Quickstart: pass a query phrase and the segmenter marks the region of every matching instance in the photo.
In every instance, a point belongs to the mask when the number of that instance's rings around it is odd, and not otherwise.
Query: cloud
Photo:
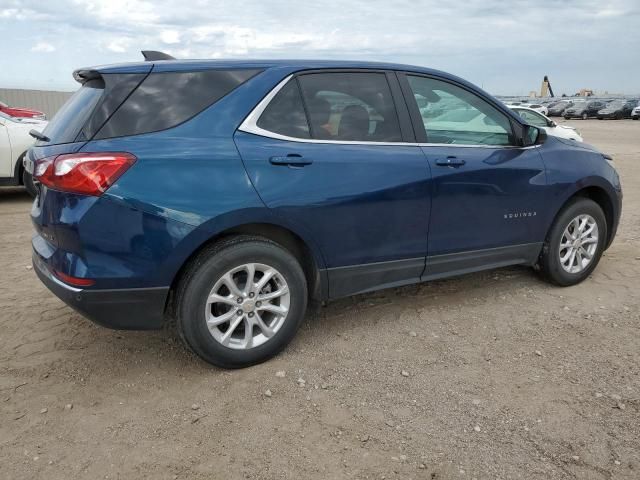
[[[106,42],[105,46],[107,50],[117,53],[122,53],[127,52],[133,40],[129,38],[117,38]]]
[[[538,86],[544,74],[550,75],[555,90],[568,92],[581,87],[634,92],[640,90],[634,80],[640,77],[640,64],[630,60],[629,52],[640,51],[640,5],[637,0],[537,0],[466,0],[462,3],[437,0],[323,0],[322,4],[292,0],[236,0],[229,2],[194,0],[179,3],[171,0],[60,0],[52,3],[39,0],[0,0],[0,27],[6,34],[3,39],[3,62],[25,63],[26,71],[42,69],[29,77],[30,81],[52,77],[54,71],[68,72],[59,76],[72,87],[69,73],[80,66],[138,60],[142,49],[166,50],[182,58],[307,58],[366,59],[425,65],[456,73],[497,93],[525,93]],[[56,54],[48,57],[49,63],[31,62],[21,45],[34,38],[57,47]],[[15,69],[1,69],[0,84],[10,81],[20,83]],[[594,68],[594,60],[606,59],[607,68]]]
[[[57,49],[55,46],[49,43],[45,42],[38,42],[38,43],[31,47],[31,51],[34,52],[40,52],[44,53],[53,52]]]
[[[171,45],[174,44],[179,44],[181,35],[177,30],[163,30],[160,35],[160,40],[165,44]]]

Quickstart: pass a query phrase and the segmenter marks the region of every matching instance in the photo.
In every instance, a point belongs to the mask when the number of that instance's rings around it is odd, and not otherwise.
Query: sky
[[[180,58],[293,58],[375,60],[426,66],[456,74],[497,95],[526,95],[532,90],[539,90],[543,76],[548,75],[556,94],[573,94],[581,88],[590,88],[599,92],[640,94],[640,0],[426,0],[422,1],[388,0],[244,0],[222,1],[194,0],[173,1],[95,0],[0,0],[0,87],[60,90],[76,90],[71,72],[80,67],[142,60],[140,50],[161,50]]]

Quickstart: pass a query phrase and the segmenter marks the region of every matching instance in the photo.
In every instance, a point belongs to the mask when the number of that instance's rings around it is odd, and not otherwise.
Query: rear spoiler
[[[101,79],[102,75],[100,72],[94,69],[79,69],[73,72],[73,77],[78,83],[83,84],[91,80]],[[177,60],[172,56],[163,52],[157,51],[145,50],[141,52],[146,62],[147,61],[174,60]]]
[[[78,83],[83,84],[89,81],[102,78],[102,76],[97,70],[89,69],[80,69],[73,72],[73,77]]]

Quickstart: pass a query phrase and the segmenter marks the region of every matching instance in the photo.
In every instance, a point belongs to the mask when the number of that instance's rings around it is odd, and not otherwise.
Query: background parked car
[[[548,108],[544,105],[540,103],[522,103],[520,106],[524,107],[529,108],[544,115],[548,114]]]
[[[597,100],[586,101],[588,102],[579,103],[575,104],[565,110],[563,115],[565,119],[576,118],[581,118],[585,120],[590,117],[596,117],[599,110],[603,109],[606,105],[605,101]]]
[[[32,118],[40,120],[45,120],[46,118],[45,113],[35,110],[23,108],[10,107],[5,103],[0,101],[0,112],[1,112],[9,116],[21,118]]]
[[[29,147],[31,147],[36,140],[28,134],[31,129],[43,131],[48,122],[31,118],[15,118],[0,112],[0,186],[11,186],[24,185],[31,195],[35,196],[35,188],[33,184],[32,176],[24,170],[23,163],[23,159]]]
[[[562,116],[565,110],[570,107],[574,105],[574,102],[570,100],[561,100],[556,102],[549,105],[548,108],[548,116]]]
[[[547,133],[549,135],[578,141],[582,142],[583,140],[578,131],[573,127],[565,125],[558,125],[557,123],[535,110],[530,108],[518,106],[508,106],[529,124],[534,126],[543,128]]]
[[[638,120],[640,117],[640,103],[632,110],[631,114],[631,118],[634,120]]]
[[[620,99],[619,100],[615,100],[607,104],[604,108],[599,111],[597,116],[599,120],[606,119],[616,119],[631,118],[633,109],[639,104],[637,99],[630,100]]]

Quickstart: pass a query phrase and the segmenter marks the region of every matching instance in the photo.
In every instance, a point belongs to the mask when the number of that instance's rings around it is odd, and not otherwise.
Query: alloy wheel
[[[290,308],[290,293],[286,280],[280,272],[271,266],[259,263],[249,263],[234,268],[225,273],[214,285],[209,294],[205,309],[205,316],[208,329],[214,339],[224,346],[233,349],[245,350],[264,344],[278,332],[285,322]]]
[[[566,272],[574,274],[579,273],[586,269],[591,263],[595,255],[598,245],[599,235],[597,223],[591,215],[586,214],[582,214],[571,220],[565,229],[562,235],[558,251],[561,266]]]

